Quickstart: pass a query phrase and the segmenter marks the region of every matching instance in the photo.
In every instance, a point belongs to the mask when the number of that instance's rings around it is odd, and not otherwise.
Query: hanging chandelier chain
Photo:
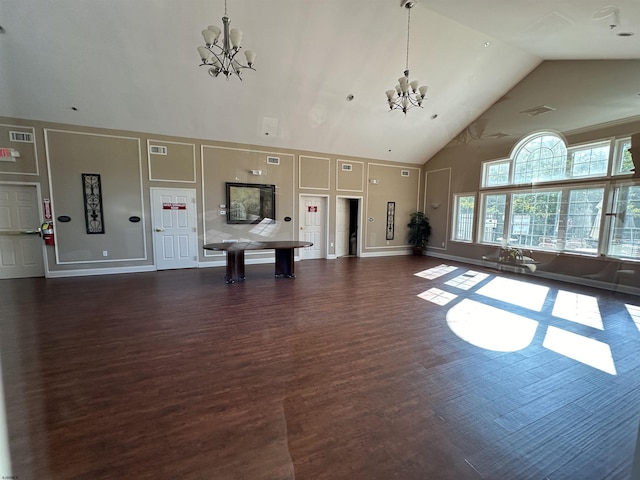
[[[409,61],[409,51],[410,31],[410,22],[411,8],[408,8],[408,16],[407,35],[407,39],[406,60],[406,68],[404,69],[408,70],[410,68],[408,67]]]
[[[224,8],[225,13],[224,16],[227,17],[227,0],[225,0],[224,4],[225,6],[225,10]]]

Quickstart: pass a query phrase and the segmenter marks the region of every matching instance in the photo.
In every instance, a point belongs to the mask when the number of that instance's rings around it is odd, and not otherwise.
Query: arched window
[[[517,184],[542,182],[563,179],[567,177],[567,148],[563,139],[555,134],[544,132],[527,138],[517,147],[513,156],[514,160],[514,172],[513,183]]]

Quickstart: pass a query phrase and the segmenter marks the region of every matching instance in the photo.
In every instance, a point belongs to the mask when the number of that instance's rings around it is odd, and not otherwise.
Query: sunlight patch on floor
[[[459,267],[445,265],[444,263],[440,265],[417,273],[414,275],[427,279],[432,280],[439,277],[447,274],[457,269]]]
[[[522,281],[518,281],[500,277],[496,277],[487,284],[478,290],[477,293],[490,298],[535,311],[541,311],[550,288]]]
[[[418,295],[418,297],[431,302],[442,306],[445,305],[458,296],[456,295],[436,288],[432,288]]]
[[[553,316],[594,328],[604,330],[603,322],[596,297],[562,290],[558,290],[552,313]]]
[[[640,332],[640,307],[635,305],[625,304],[625,306],[628,312],[638,329]]]
[[[494,351],[505,352],[514,352],[526,348],[534,338],[538,322],[529,318],[472,300],[465,299],[448,310],[446,320],[449,327],[458,337],[478,347]]]
[[[465,290],[468,290],[475,286],[489,276],[489,274],[477,272],[472,270],[469,270],[463,274],[448,281],[444,284]]]
[[[605,343],[555,327],[549,326],[543,342],[543,347],[587,365],[613,375],[617,374],[610,347]]]

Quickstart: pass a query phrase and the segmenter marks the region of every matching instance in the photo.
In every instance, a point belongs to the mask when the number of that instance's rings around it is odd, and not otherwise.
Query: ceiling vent
[[[531,117],[534,117],[551,111],[555,111],[556,109],[552,107],[545,105],[541,105],[525,110],[521,111],[520,113],[526,114]]]
[[[10,131],[10,140],[14,142],[29,143],[33,143],[33,134],[31,133],[26,132]]]

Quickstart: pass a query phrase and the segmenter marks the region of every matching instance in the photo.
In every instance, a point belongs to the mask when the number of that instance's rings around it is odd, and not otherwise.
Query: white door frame
[[[329,232],[329,202],[330,196],[323,194],[299,194],[298,209],[298,219],[297,223],[298,231],[298,239],[303,241],[304,237],[302,231],[301,220],[300,214],[302,210],[303,202],[303,198],[308,197],[321,198],[325,208],[324,209],[325,213],[322,223],[322,236],[325,243],[321,252],[322,258],[328,258]],[[299,255],[302,260],[303,257],[302,250]]]
[[[154,195],[155,192],[160,191],[188,192],[193,196],[193,215],[194,224],[193,224],[195,240],[195,250],[194,252],[195,258],[192,265],[188,267],[178,267],[181,268],[195,268],[198,264],[198,223],[197,200],[197,192],[195,188],[158,187],[150,187],[149,192],[150,199],[151,221],[153,239],[152,241],[153,247],[154,265],[157,271],[158,269],[158,257],[161,247],[157,241],[156,228],[160,228],[156,224],[155,214]]]
[[[36,190],[37,205],[39,218],[41,223],[44,222],[43,201],[40,182],[29,182],[7,181],[0,181],[0,185],[34,186]],[[41,247],[42,248],[43,268],[45,278],[49,278],[48,253],[43,241]],[[53,206],[53,201],[51,205],[52,220],[55,226],[55,218]]]

